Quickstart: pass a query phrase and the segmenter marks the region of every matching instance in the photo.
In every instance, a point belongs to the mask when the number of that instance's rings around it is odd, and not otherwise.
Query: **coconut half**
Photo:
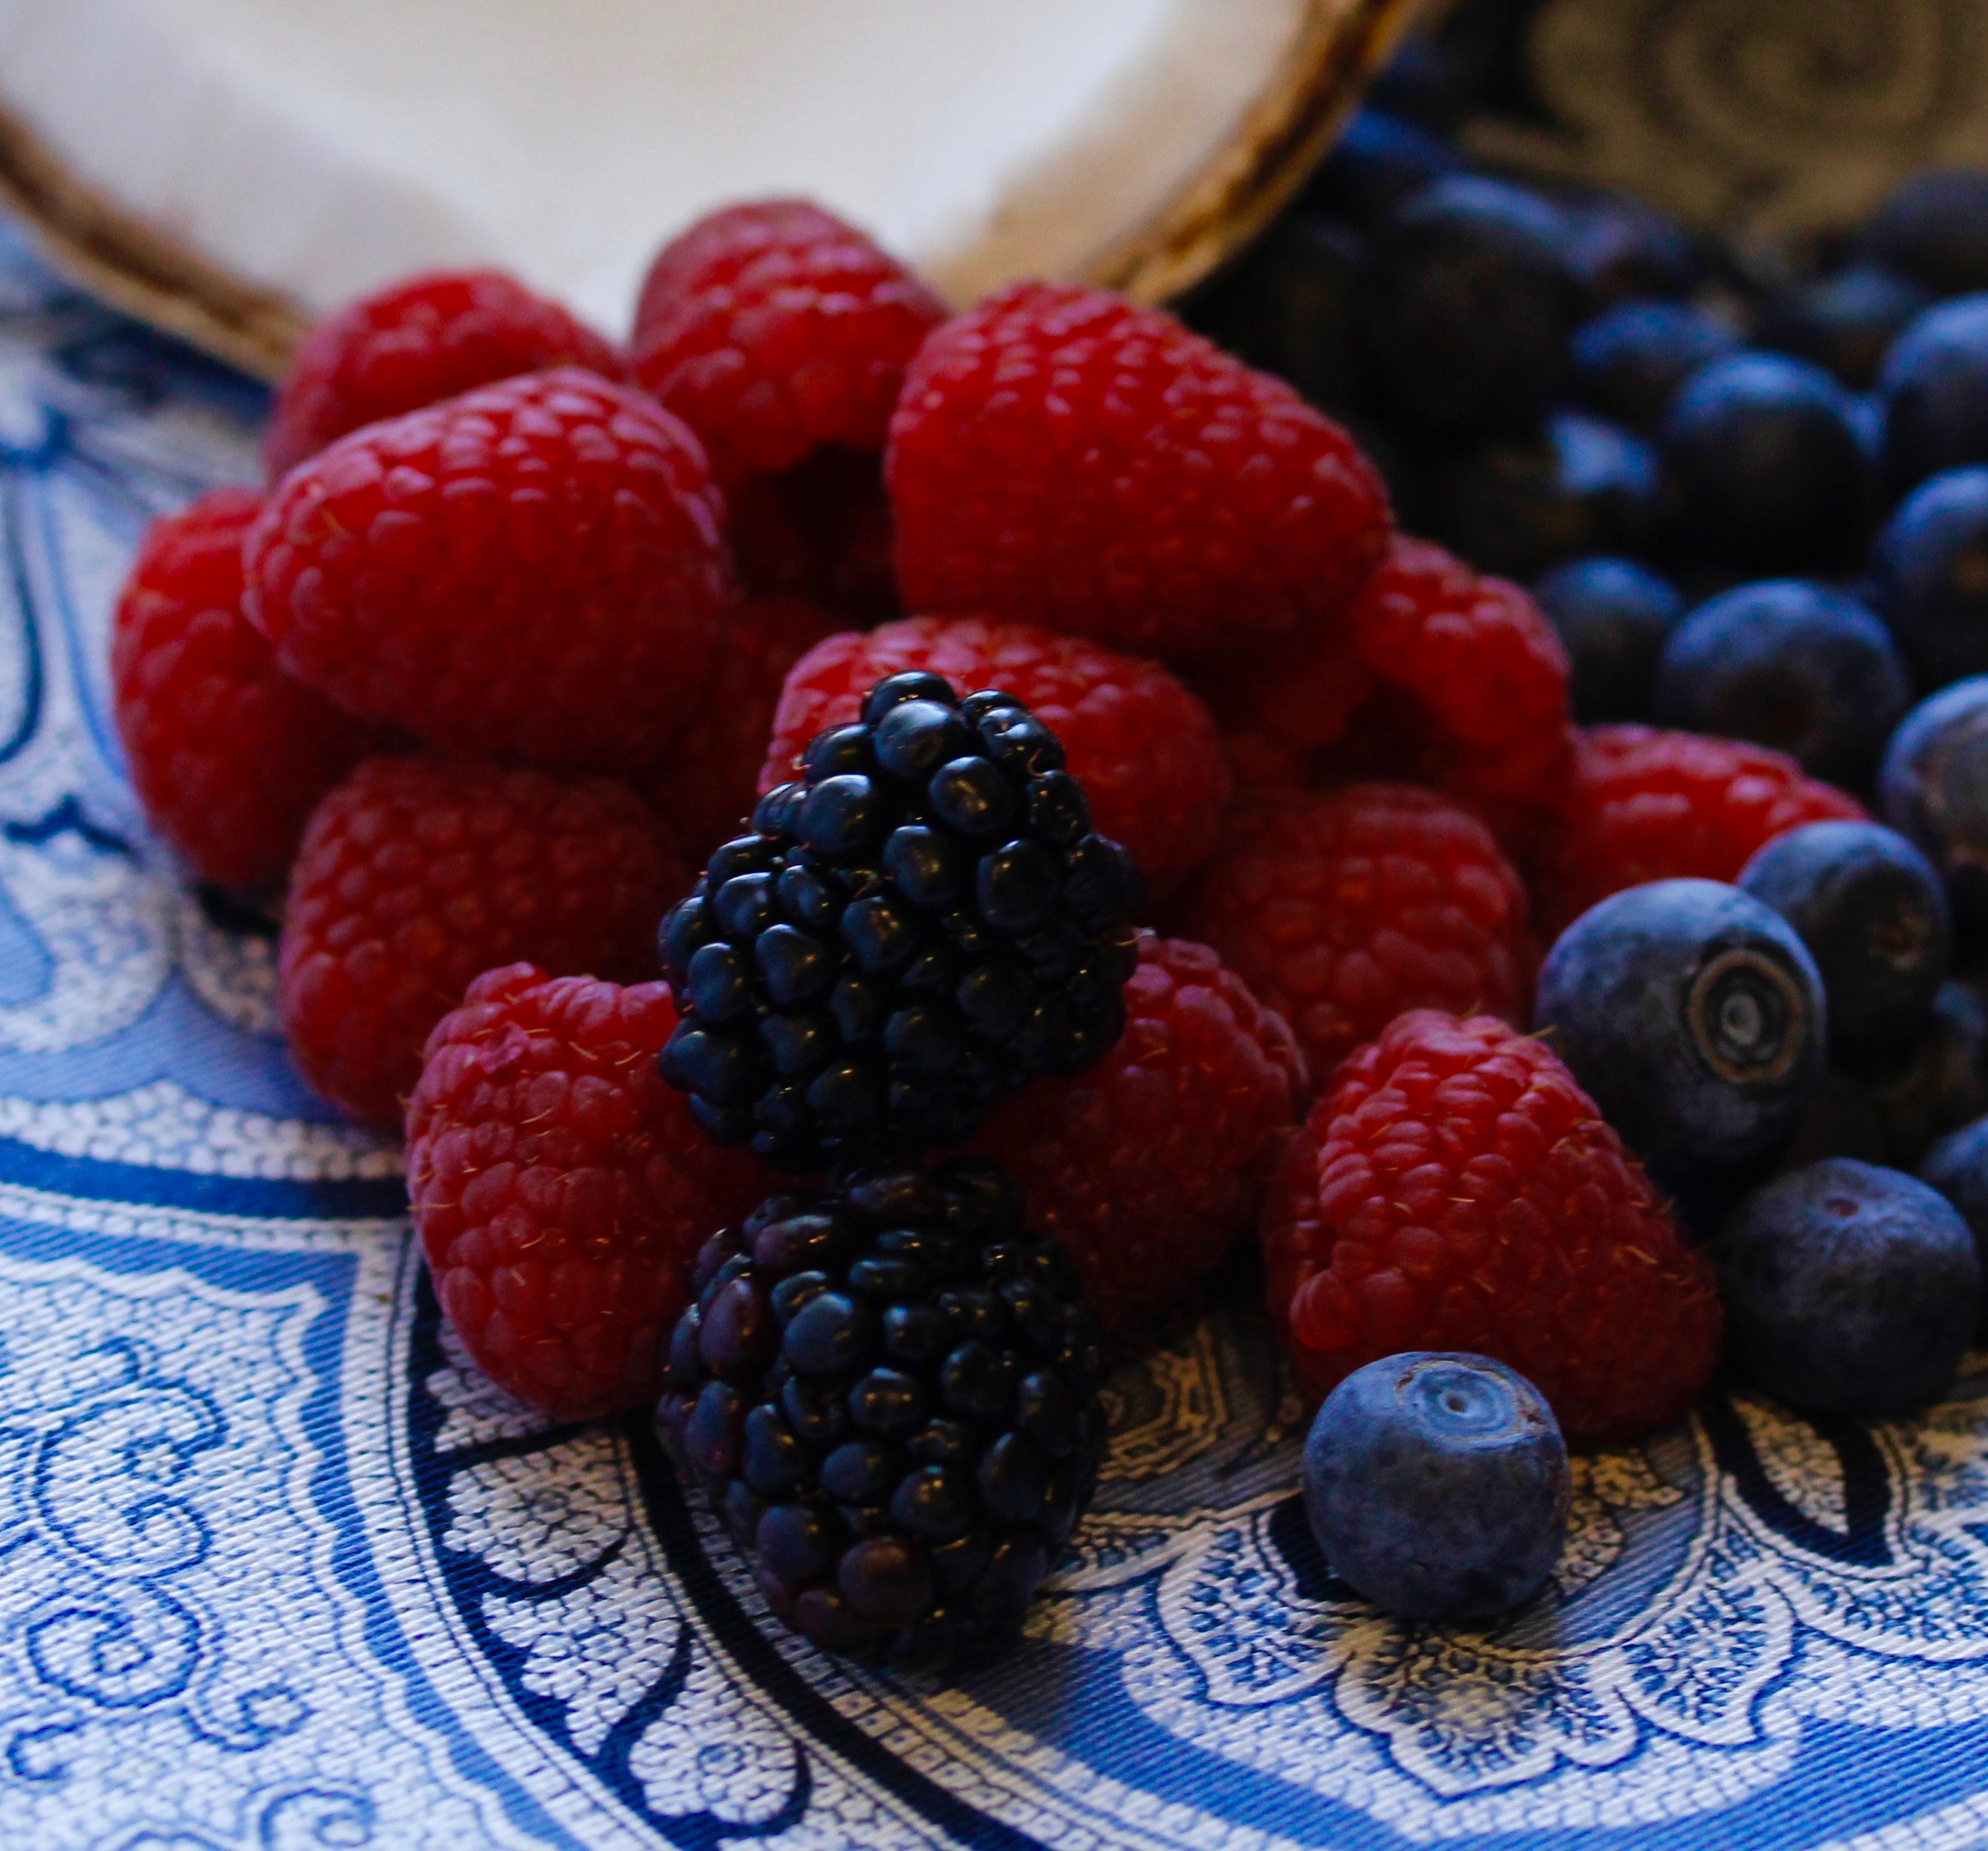
[[[404,273],[431,265],[502,265],[610,332],[626,326],[642,271],[659,243],[706,209],[745,197],[803,193],[865,227],[959,302],[1021,275],[1094,279],[1157,300],[1192,282],[1262,221],[1300,179],[1404,26],[1418,0],[0,0],[0,191],[80,279],[134,311],[257,371],[277,370],[308,319]]]

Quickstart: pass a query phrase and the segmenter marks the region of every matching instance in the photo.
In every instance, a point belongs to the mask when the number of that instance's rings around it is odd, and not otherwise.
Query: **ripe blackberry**
[[[1113,1045],[1126,1020],[1121,989],[1138,963],[1133,933],[1121,923],[1137,893],[1138,874],[1125,851],[1092,829],[1088,804],[1054,734],[1011,695],[988,691],[961,698],[942,677],[913,670],[885,677],[866,696],[858,722],[822,731],[802,755],[800,779],[768,792],[753,814],[752,831],[720,846],[693,892],[663,922],[661,953],[683,1015],[662,1056],[662,1071],[715,1139],[751,1147],[774,1167],[806,1174],[831,1162],[962,1143],[991,1106],[1040,1073],[1073,1074]]]
[[[664,1443],[756,1565],[761,1589],[774,1613],[822,1650],[908,1670],[934,1670],[1008,1638],[1091,1497],[1104,1444],[1095,1339],[1070,1270],[1055,1243],[1025,1235],[1019,1191],[998,1167],[962,1158],[929,1171],[903,1165],[838,1172],[825,1192],[773,1196],[743,1223],[705,1243],[693,1276],[697,1299],[676,1325],[657,1422]]]

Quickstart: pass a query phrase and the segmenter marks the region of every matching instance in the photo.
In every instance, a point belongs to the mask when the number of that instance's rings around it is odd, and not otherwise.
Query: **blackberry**
[[[693,1278],[697,1298],[675,1327],[657,1422],[664,1442],[756,1565],[760,1587],[775,1614],[824,1650],[905,1670],[936,1670],[1006,1641],[1091,1498],[1104,1445],[1096,1343],[1073,1275],[1057,1246],[1024,1233],[1019,1191],[1001,1169],[979,1160],[956,1159],[931,1170],[898,1165],[837,1171],[824,1191],[777,1195],[702,1250]]]
[[[1137,893],[1137,873],[1124,850],[1092,830],[1087,804],[1053,733],[1010,695],[989,691],[961,698],[938,675],[911,670],[883,680],[866,697],[860,721],[820,734],[803,755],[802,776],[762,799],[749,833],[719,846],[691,893],[664,920],[660,947],[681,1017],[661,1056],[661,1071],[711,1135],[789,1172],[963,1141],[991,1106],[1039,1075],[1078,1072],[1114,1044],[1126,1018],[1121,989],[1138,963],[1134,934],[1122,922]]]

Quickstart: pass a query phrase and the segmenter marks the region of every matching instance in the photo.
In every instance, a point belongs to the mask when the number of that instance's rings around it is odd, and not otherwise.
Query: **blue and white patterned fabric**
[[[644,1423],[550,1427],[484,1383],[441,1326],[404,1226],[396,1153],[340,1123],[301,1089],[272,1029],[272,947],[204,914],[136,809],[106,711],[105,633],[117,579],[146,518],[212,483],[252,476],[258,391],[59,288],[12,243],[0,243],[0,1846],[12,1851],[302,1851],[308,1848],[637,1847],[1108,1851],[1760,1846],[1882,1851],[1988,1846],[1988,1379],[1920,1421],[1809,1422],[1753,1397],[1712,1398],[1692,1424],[1642,1448],[1577,1461],[1573,1537],[1553,1595],[1516,1626],[1480,1635],[1403,1627],[1351,1600],[1314,1553],[1294,1495],[1297,1412],[1247,1311],[1223,1311],[1111,1388],[1115,1441],[1099,1503],[1011,1657],[956,1687],[864,1675],[824,1660],[769,1622],[735,1553],[682,1496]]]

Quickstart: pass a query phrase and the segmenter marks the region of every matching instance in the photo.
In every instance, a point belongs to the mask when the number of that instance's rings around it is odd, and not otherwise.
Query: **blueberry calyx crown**
[[[762,798],[746,833],[718,848],[692,893],[664,920],[659,949],[681,1013],[661,1069],[715,1140],[749,1146],[773,1167],[798,1174],[874,1155],[958,1144],[993,1104],[1039,1075],[1076,1072],[1108,1050],[1124,1028],[1123,985],[1137,964],[1133,933],[1122,923],[1138,893],[1137,871],[1123,850],[1092,829],[1087,802],[1054,734],[1013,696],[991,690],[960,698],[942,677],[915,670],[885,678],[866,696],[859,722],[821,732],[802,755],[799,777]]]

